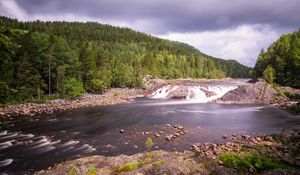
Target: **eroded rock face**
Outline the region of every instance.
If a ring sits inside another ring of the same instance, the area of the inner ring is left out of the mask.
[[[243,85],[234,90],[230,91],[227,93],[222,97],[216,100],[215,102],[220,103],[273,103],[284,100],[287,100],[287,98],[280,95],[278,91],[273,87],[265,82],[261,81],[251,84]]]
[[[185,99],[187,97],[188,93],[188,88],[189,87],[181,86],[176,89],[170,92],[167,97],[169,99]]]

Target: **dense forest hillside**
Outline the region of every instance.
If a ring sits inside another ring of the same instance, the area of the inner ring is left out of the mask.
[[[56,97],[72,97],[77,96],[85,92],[100,93],[110,87],[136,87],[141,86],[141,77],[148,74],[163,78],[179,78],[183,77],[200,78],[246,77],[248,77],[250,68],[244,66],[233,60],[224,60],[205,55],[193,47],[183,43],[160,39],[152,36],[129,29],[89,22],[85,23],[73,22],[43,22],[39,21],[31,22],[22,22],[4,17],[0,17],[0,44],[1,48],[0,53],[1,58],[0,63],[0,103],[35,101],[43,99],[46,94],[52,94]]]
[[[256,77],[263,77],[270,83],[274,82],[281,85],[285,85],[293,87],[300,88],[300,30],[296,31],[296,32],[282,36],[274,43],[266,51],[262,50],[257,60],[254,70]]]

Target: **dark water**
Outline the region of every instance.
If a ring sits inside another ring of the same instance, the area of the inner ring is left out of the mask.
[[[52,165],[59,162],[89,155],[93,155],[97,154],[104,155],[133,154],[144,150],[144,143],[147,137],[152,137],[154,142],[157,147],[152,149],[176,150],[181,151],[189,148],[192,143],[209,142],[223,142],[222,136],[225,134],[238,133],[240,134],[245,133],[252,135],[280,132],[281,131],[300,127],[300,117],[288,113],[272,106],[256,105],[231,105],[209,104],[177,104],[172,102],[147,100],[148,99],[139,99],[131,104],[107,106],[103,107],[66,112],[48,116],[42,116],[31,118],[13,118],[9,121],[4,121],[14,125],[7,130],[0,132],[0,171],[4,174],[24,174],[24,172],[31,173],[34,171],[47,168]],[[180,124],[190,132],[168,143],[165,139],[165,134],[175,133],[176,129],[166,127],[167,123],[174,124]],[[161,137],[155,138],[152,133],[161,131],[164,132]],[[124,128],[125,132],[121,134],[119,130]],[[143,135],[142,132],[149,132],[149,135]]]

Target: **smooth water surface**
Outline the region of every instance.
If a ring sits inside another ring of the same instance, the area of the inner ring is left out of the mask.
[[[215,142],[224,142],[223,135],[225,134],[229,135],[233,133],[255,135],[279,132],[281,131],[300,127],[300,117],[274,107],[269,105],[235,105],[178,103],[173,101],[159,100],[154,100],[141,98],[130,104],[116,105],[65,112],[54,115],[41,116],[28,118],[20,117],[13,117],[8,121],[1,121],[13,126],[6,130],[0,132],[0,172],[8,174],[21,174],[47,168],[59,162],[89,155],[104,155],[133,154],[145,150],[144,145],[145,140],[149,137],[153,138],[155,145],[154,149],[172,150],[182,151],[190,148],[190,145],[194,143]],[[167,127],[166,124],[180,124],[189,132],[169,142],[164,139],[166,135],[175,133],[176,129]],[[163,131],[160,137],[154,137],[153,133]],[[120,133],[120,129],[124,129],[125,133]],[[149,131],[149,135],[142,134]]]

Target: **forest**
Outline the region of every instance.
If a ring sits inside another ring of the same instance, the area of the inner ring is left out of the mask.
[[[0,75],[0,104],[7,104],[29,102],[33,101],[37,102],[53,98],[70,98],[79,96],[86,92],[93,93],[101,93],[107,89],[113,87],[142,87],[142,76],[147,75],[168,79],[175,78],[202,78],[249,77],[250,68],[240,64],[236,61],[232,60],[225,60],[209,56],[201,52],[193,47],[183,43],[162,39],[126,28],[117,27],[91,22],[82,23],[78,22],[45,22],[39,21],[27,22],[23,22],[5,17],[0,17]]]
[[[267,82],[271,83],[275,83],[280,85],[293,87],[300,88],[300,30],[286,35],[283,35],[266,50],[267,51],[262,50],[259,55],[256,64],[254,68],[254,77],[263,77]]]

